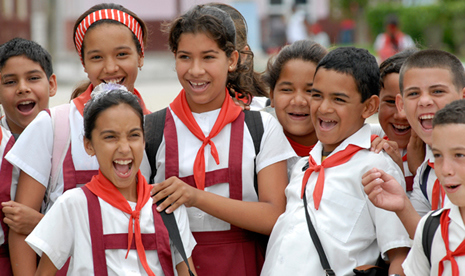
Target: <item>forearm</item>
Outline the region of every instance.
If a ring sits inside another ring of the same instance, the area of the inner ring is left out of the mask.
[[[402,266],[402,264],[406,257],[409,251],[409,248],[395,248],[397,249],[392,249],[388,251],[388,255],[390,260],[389,273],[390,276],[392,274],[405,275]]]
[[[397,216],[398,216],[408,233],[410,238],[412,239],[414,238],[416,229],[421,217],[414,208],[409,199],[405,201],[405,206],[402,210],[396,211]]]
[[[258,233],[269,235],[277,219],[285,210],[284,206],[279,206],[270,202],[248,202],[227,198],[211,193],[203,191],[198,191],[199,193],[197,200],[194,206],[209,214],[236,226]]]
[[[34,275],[36,271],[37,259],[37,255],[32,249],[25,241],[26,235],[19,234],[14,231],[9,230],[9,244],[10,258],[13,271],[14,275]]]

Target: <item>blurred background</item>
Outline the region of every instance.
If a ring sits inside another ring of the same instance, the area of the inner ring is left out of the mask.
[[[274,54],[287,43],[300,38],[311,38],[328,47],[350,45],[366,48],[381,60],[375,41],[379,35],[388,32],[388,25],[395,23],[397,30],[410,37],[418,47],[439,48],[463,57],[465,53],[465,1],[461,0],[225,0],[220,2],[233,6],[243,14],[248,24],[248,42],[255,55],[255,71],[263,71],[270,56]],[[78,16],[95,4],[109,1],[83,0],[0,0],[0,44],[17,36],[33,40],[45,47],[52,55],[54,62],[54,68],[59,84],[59,91],[55,97],[51,98],[51,106],[69,101],[72,89],[86,77],[72,41],[72,29]],[[174,69],[174,59],[167,46],[167,38],[160,30],[161,23],[171,20],[194,5],[213,1],[197,0],[113,0],[138,14],[148,24],[149,32],[145,62],[135,86],[142,94],[151,111],[165,107],[177,94],[181,87],[178,83]],[[392,36],[395,41],[397,50],[400,37]]]

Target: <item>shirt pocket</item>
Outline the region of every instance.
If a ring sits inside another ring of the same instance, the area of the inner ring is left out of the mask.
[[[317,218],[318,223],[317,227],[331,236],[343,243],[347,242],[352,234],[356,225],[360,218],[366,205],[366,201],[354,196],[329,187],[325,187],[319,210],[314,211]]]

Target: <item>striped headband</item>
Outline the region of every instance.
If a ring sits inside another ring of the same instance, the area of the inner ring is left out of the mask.
[[[114,9],[102,9],[94,12],[88,15],[83,19],[79,25],[76,30],[75,37],[75,46],[78,53],[82,61],[81,51],[84,38],[86,32],[91,25],[100,20],[108,19],[116,21],[121,23],[128,27],[137,38],[141,46],[142,56],[144,56],[144,47],[143,40],[142,29],[138,21],[132,16],[122,11]]]

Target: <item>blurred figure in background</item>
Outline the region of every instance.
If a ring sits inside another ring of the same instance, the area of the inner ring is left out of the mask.
[[[396,53],[411,47],[415,46],[413,39],[407,34],[403,33],[399,28],[399,24],[397,16],[392,14],[386,18],[386,22],[385,24],[386,28],[385,32],[378,35],[375,41],[374,46],[375,49],[381,62],[385,60]]]
[[[287,38],[287,43],[291,44],[296,41],[308,39],[308,31],[309,24],[306,18],[306,14],[304,10],[300,9],[299,10],[295,4],[292,7],[292,14],[289,19],[286,32]]]

